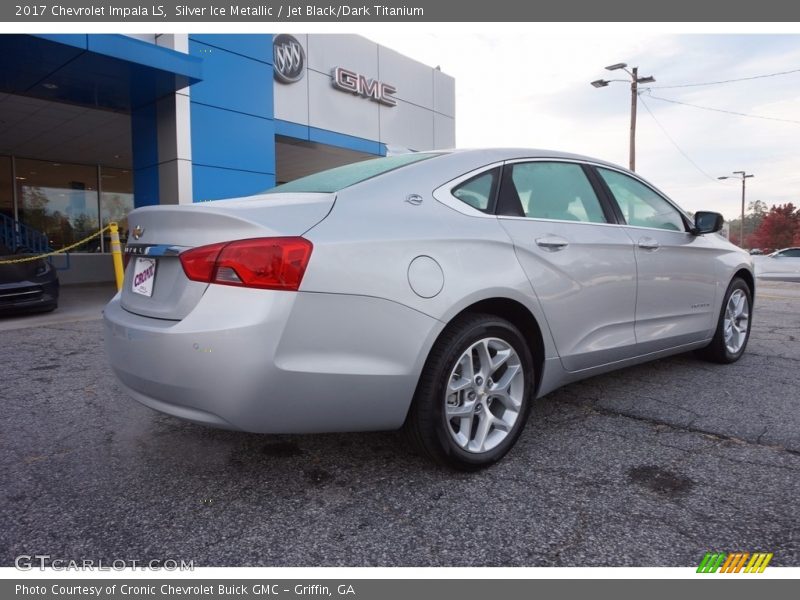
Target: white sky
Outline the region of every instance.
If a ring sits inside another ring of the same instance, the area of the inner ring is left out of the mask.
[[[622,61],[640,68],[640,76],[655,75],[652,95],[727,110],[800,121],[800,73],[757,80],[702,87],[657,90],[654,86],[713,81],[800,69],[800,35],[760,34],[636,34],[617,29],[609,34],[591,35],[583,28],[572,33],[560,26],[551,33],[513,28],[507,33],[410,32],[405,29],[396,33],[382,30],[366,36],[426,64],[440,67],[456,79],[456,143],[458,147],[510,146],[555,149],[585,154],[628,166],[630,91],[628,83],[617,83],[597,90],[588,84],[594,79],[628,77],[624,73],[604,71],[604,66]],[[800,124],[739,117],[670,104],[642,96],[658,120],[686,154],[709,176],[702,173],[677,151],[640,102],[637,139],[637,172],[659,187],[687,210],[716,210],[730,219],[739,215],[741,184],[737,181],[716,181],[716,177],[740,169],[756,175],[747,181],[747,201],[761,199],[769,205],[788,202],[800,203]]]

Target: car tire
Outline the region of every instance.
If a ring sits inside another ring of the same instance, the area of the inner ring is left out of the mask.
[[[752,291],[747,283],[742,279],[736,276],[731,282],[725,294],[714,336],[710,344],[697,352],[700,357],[711,362],[723,364],[729,364],[737,361],[743,355],[749,339],[752,320]],[[744,305],[739,304],[743,301]]]
[[[520,331],[509,321],[490,314],[470,314],[459,318],[446,328],[432,348],[420,378],[412,404],[403,429],[408,441],[422,454],[455,469],[471,471],[486,467],[500,460],[513,446],[524,428],[534,387],[534,364],[530,349]]]

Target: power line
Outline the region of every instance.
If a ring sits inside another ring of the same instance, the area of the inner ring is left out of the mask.
[[[695,87],[714,85],[754,80],[773,77],[787,75],[800,72],[800,68],[791,70],[740,78],[707,82],[694,83],[664,86],[653,86],[653,89],[667,89]]]
[[[678,144],[667,131],[657,118],[644,100],[640,95],[639,99],[653,120],[665,136],[685,159],[699,172],[704,176],[718,184],[725,185],[715,177],[711,176],[696,163]]]
[[[782,118],[751,114],[728,110],[704,106],[689,103],[661,97],[653,95],[648,90],[648,97],[657,100],[673,104],[691,107],[703,110],[751,118],[789,123],[800,124],[800,120],[784,119]]]

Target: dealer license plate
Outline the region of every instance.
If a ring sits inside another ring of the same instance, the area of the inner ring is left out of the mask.
[[[156,259],[137,257],[134,267],[134,271],[132,283],[132,292],[149,297],[153,296],[152,295],[156,269]]]

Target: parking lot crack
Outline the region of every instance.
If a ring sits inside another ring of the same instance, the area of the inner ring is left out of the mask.
[[[681,425],[660,420],[649,417],[627,413],[620,411],[616,411],[600,405],[594,405],[593,410],[602,415],[622,417],[649,424],[653,426],[663,426],[674,430],[716,437],[721,440],[725,440],[773,449],[791,454],[800,456],[800,451],[781,445],[761,443],[761,439],[766,432],[766,428],[756,439],[751,439],[741,438],[723,433],[709,430],[693,426],[694,420],[688,425]]]
[[[787,356],[780,356],[766,354],[762,354],[754,352],[748,350],[748,356],[758,357],[763,358],[769,359],[771,361],[780,361],[782,360],[794,362],[800,362],[800,358],[791,357]]]

